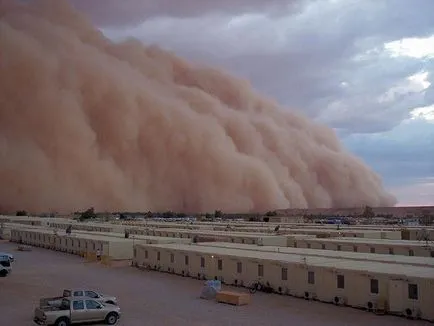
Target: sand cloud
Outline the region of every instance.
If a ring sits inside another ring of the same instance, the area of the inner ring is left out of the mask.
[[[3,186],[0,191],[0,204],[4,209],[51,210],[63,211],[81,209],[93,206],[99,210],[149,210],[206,211],[217,209],[234,212],[260,211],[291,207],[325,207],[369,205],[376,206],[395,204],[395,199],[383,189],[381,179],[362,162],[344,149],[331,129],[313,122],[298,113],[280,109],[278,104],[254,92],[247,81],[234,78],[223,71],[190,63],[168,52],[130,40],[120,43],[110,41],[64,1],[48,0],[23,4],[10,0],[0,2],[0,180]]]

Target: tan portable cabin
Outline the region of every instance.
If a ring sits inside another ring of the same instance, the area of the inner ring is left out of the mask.
[[[205,243],[197,243],[196,245],[201,246],[214,247],[255,251],[280,253],[293,254],[305,256],[311,256],[335,258],[339,258],[353,260],[378,262],[398,264],[415,266],[430,267],[434,267],[434,260],[429,257],[405,256],[380,255],[368,253],[352,252],[341,252],[329,250],[299,248],[263,246],[242,244],[238,244],[223,242],[209,242]]]
[[[75,230],[69,235],[62,231],[51,230],[38,227],[30,228],[11,229],[11,241],[58,251],[79,255],[91,260],[96,260],[98,250],[103,262],[109,264],[114,261],[129,260],[133,259],[133,252],[134,244],[141,243],[190,243],[192,239],[179,239],[143,236],[137,236],[128,238],[124,238],[124,234],[118,233],[107,233],[79,231]]]
[[[176,238],[185,238],[189,239],[198,238],[210,238],[216,241],[220,241],[237,243],[256,244],[267,246],[269,245],[286,246],[287,244],[287,235],[275,235],[256,233],[256,234],[228,231],[209,231],[193,230],[173,229],[167,228],[169,229],[149,229],[145,230],[137,229],[128,230],[133,234],[144,234],[150,236],[154,236]]]
[[[140,249],[137,253],[137,263],[161,271],[173,271],[174,273],[194,277],[218,278],[227,283],[247,286],[259,280],[272,286],[275,291],[299,297],[372,310],[379,310],[395,314],[417,317],[434,321],[434,311],[431,306],[434,299],[434,268],[387,263],[336,258],[253,251],[192,245],[139,245]]]
[[[295,247],[300,248],[317,249],[341,251],[345,251],[380,254],[401,255],[409,256],[434,257],[434,244],[417,241],[395,240],[367,239],[353,238],[354,239],[340,238],[330,238],[318,239],[308,238],[310,239],[299,239],[291,244]]]

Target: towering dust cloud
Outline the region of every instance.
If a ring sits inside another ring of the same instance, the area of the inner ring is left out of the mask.
[[[119,44],[111,42],[63,0],[40,0],[25,4],[10,0],[1,0],[0,5],[0,193],[0,207],[9,210],[23,209],[35,211],[70,211],[94,207],[98,210],[139,210],[210,211],[217,209],[229,212],[250,212],[293,207],[302,208],[394,205],[395,199],[383,190],[381,179],[359,160],[343,149],[332,129],[311,122],[297,113],[283,111],[276,103],[255,93],[246,81],[236,79],[216,69],[196,66],[158,48],[145,46],[133,39]]]

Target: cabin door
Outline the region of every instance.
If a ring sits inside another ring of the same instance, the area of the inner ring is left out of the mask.
[[[404,295],[405,283],[401,280],[389,280],[389,308],[390,312],[401,312],[403,311],[404,303]]]

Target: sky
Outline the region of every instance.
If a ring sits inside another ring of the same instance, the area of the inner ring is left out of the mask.
[[[430,0],[309,0],[177,0],[122,0],[70,0],[76,8],[87,13],[108,38],[119,40],[134,37],[148,44],[155,44],[192,60],[221,67],[240,77],[248,79],[258,91],[277,100],[285,108],[299,110],[313,119],[334,128],[346,147],[361,158],[383,177],[385,185],[398,199],[400,205],[434,205],[434,1]]]

